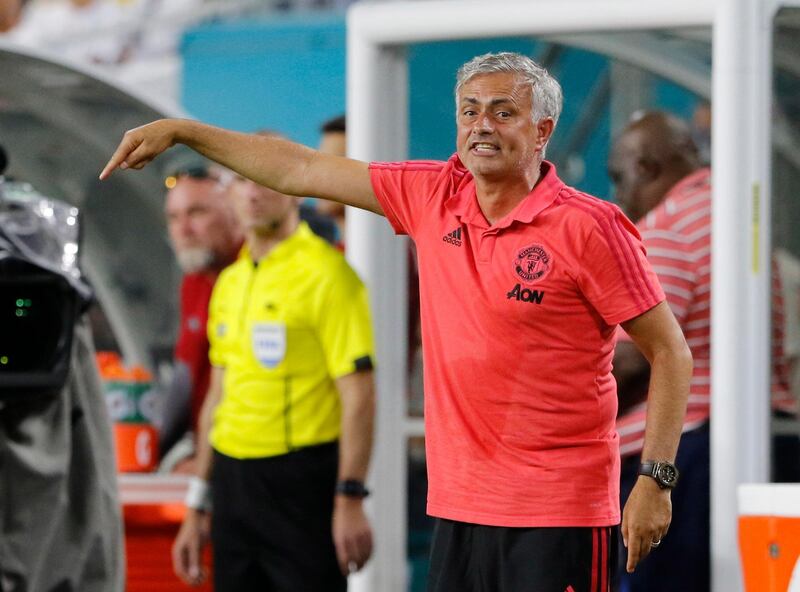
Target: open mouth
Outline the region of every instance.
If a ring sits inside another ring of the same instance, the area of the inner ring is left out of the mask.
[[[493,154],[499,151],[499,147],[491,143],[485,142],[476,142],[471,144],[470,151],[476,154]]]

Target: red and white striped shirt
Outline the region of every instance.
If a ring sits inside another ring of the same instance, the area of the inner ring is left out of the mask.
[[[661,283],[669,305],[683,331],[694,360],[694,369],[691,381],[687,410],[683,431],[691,430],[705,423],[710,417],[710,327],[711,263],[711,172],[706,167],[686,177],[673,187],[661,203],[647,214],[637,225],[647,250],[648,258]],[[772,309],[773,319],[772,360],[772,406],[788,412],[794,411],[794,402],[789,389],[788,364],[783,351],[783,305],[777,266],[772,264]],[[620,440],[620,452],[622,457],[640,453],[643,445],[646,411],[646,403],[641,403],[628,411],[616,421]]]

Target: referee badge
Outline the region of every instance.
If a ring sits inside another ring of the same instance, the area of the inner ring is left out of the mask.
[[[284,359],[286,351],[286,326],[281,323],[255,323],[252,329],[252,341],[253,351],[256,358],[262,365],[268,368],[274,368]]]

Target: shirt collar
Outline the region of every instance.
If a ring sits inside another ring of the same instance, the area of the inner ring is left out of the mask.
[[[291,251],[296,248],[294,244],[302,242],[315,235],[306,222],[301,220],[294,232],[285,239],[276,245],[264,258],[272,258],[276,256],[280,256],[283,252],[287,250]],[[246,259],[255,264],[252,258],[249,246],[245,241],[239,254],[239,259]]]
[[[541,212],[554,202],[560,190],[564,187],[564,183],[558,178],[555,165],[548,161],[543,161],[540,168],[540,177],[533,189],[513,210],[494,224],[493,228],[498,229],[506,228],[514,222],[529,223]],[[446,208],[462,221],[489,228],[488,224],[477,202],[474,179],[461,162],[455,153],[449,160],[453,167],[454,173],[464,174],[469,178],[461,186],[458,191],[449,197],[445,203]]]
[[[669,195],[676,195],[684,191],[689,190],[695,187],[710,184],[711,180],[711,169],[708,167],[703,167],[691,173],[677,182],[667,193]]]

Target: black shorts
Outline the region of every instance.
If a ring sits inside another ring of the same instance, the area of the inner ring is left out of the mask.
[[[437,519],[433,540],[427,592],[608,592],[611,588],[611,568],[616,562],[616,527],[564,527],[520,528],[484,526],[441,519]]]
[[[276,457],[239,460],[215,452],[211,480],[212,502],[212,534],[215,592],[341,592],[347,589],[347,581],[338,568],[331,531],[334,494],[338,462],[338,447],[335,443],[306,448]]]

